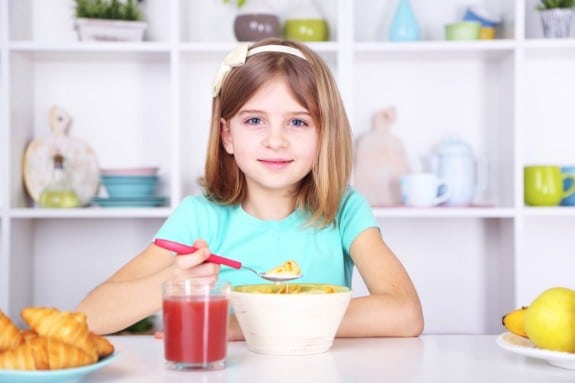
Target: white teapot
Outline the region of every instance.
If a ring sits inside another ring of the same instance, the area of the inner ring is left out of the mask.
[[[485,189],[485,182],[479,182],[480,174],[478,161],[474,155],[471,146],[466,142],[456,138],[449,138],[439,144],[432,158],[432,167],[434,172],[450,186],[450,197],[441,205],[450,206],[466,206],[471,205],[477,194]],[[481,170],[482,180],[486,179],[483,169]]]

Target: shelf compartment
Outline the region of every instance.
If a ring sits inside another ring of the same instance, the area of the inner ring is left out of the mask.
[[[382,235],[409,272],[417,288],[426,318],[426,333],[448,332],[485,333],[497,333],[501,329],[500,317],[507,307],[514,306],[513,277],[514,248],[513,219],[487,219],[464,218],[455,220],[441,218],[416,220],[398,217],[393,219],[383,218],[379,220]],[[439,305],[435,302],[473,302],[473,305],[467,305],[463,317],[450,315],[450,305]],[[356,270],[354,275],[352,288],[357,296],[362,291],[366,291]]]
[[[397,5],[396,1],[377,0],[366,2],[354,1],[354,41],[388,41],[388,31],[393,19]],[[466,8],[470,2],[463,0],[443,0],[440,7],[434,2],[412,1],[411,4],[420,28],[422,41],[445,41],[445,34],[444,29],[445,25],[461,20]],[[497,39],[504,38],[509,39],[516,35],[514,30],[516,10],[514,5],[519,2],[513,0],[481,0],[473,2],[473,5],[484,6],[494,13],[502,17],[502,24],[497,27]],[[397,42],[397,46],[405,43]]]
[[[198,7],[197,0],[180,0],[179,13],[179,17],[178,22],[180,26],[179,32],[179,40],[185,42],[230,42],[237,43],[233,30],[234,19],[238,12],[235,0],[226,4],[222,1],[207,2]],[[328,21],[330,33],[329,41],[338,41],[338,1],[328,0],[313,0],[324,17]],[[292,7],[302,6],[296,2],[286,1],[268,1],[270,8],[277,13],[280,19],[281,26],[283,29],[283,22],[292,10]]]
[[[61,1],[57,2],[40,0],[7,0],[10,20],[9,27],[9,39],[15,41],[78,42],[78,35],[75,29],[75,7],[73,1]],[[170,40],[171,22],[170,15],[175,4],[173,0],[147,0],[142,3],[143,16],[148,25],[145,35],[145,41],[162,41],[166,42]]]
[[[523,238],[516,262],[517,288],[519,293],[517,305],[527,305],[539,294],[545,289],[555,286],[573,287],[573,257],[575,253],[575,243],[571,240],[575,223],[575,214],[563,217],[553,214],[545,217],[541,216],[529,216],[522,222]]]
[[[524,82],[523,93],[530,96],[525,98],[522,107],[524,125],[522,129],[523,152],[522,157],[523,165],[543,165],[547,164],[561,166],[575,164],[575,157],[569,133],[575,125],[575,117],[573,113],[573,89],[575,89],[575,74],[572,70],[575,66],[575,49],[569,51],[570,55],[555,52],[562,55],[560,60],[550,51],[545,54],[529,54],[524,62],[522,75],[529,80]]]
[[[487,173],[487,188],[473,203],[501,206],[513,206],[513,180],[514,158],[514,124],[514,86],[513,71],[515,63],[515,54],[507,54],[489,59],[465,55],[459,58],[455,66],[451,57],[428,56],[418,52],[413,54],[403,52],[398,55],[392,54],[381,60],[373,60],[369,54],[356,57],[354,65],[355,73],[353,115],[362,117],[354,119],[354,135],[358,137],[372,128],[372,117],[377,111],[395,105],[398,119],[390,125],[390,133],[402,141],[406,154],[410,171],[432,171],[430,157],[436,146],[443,140],[454,136],[470,143],[481,168],[480,173]],[[384,55],[383,51],[371,52],[377,55]],[[406,77],[398,77],[396,73],[404,73]]]
[[[162,53],[154,53],[153,59],[137,60],[125,56],[99,52],[87,54],[51,51],[39,56],[25,52],[12,52],[10,62],[12,82],[10,113],[11,147],[11,159],[14,164],[21,163],[26,147],[31,140],[51,135],[48,112],[55,103],[72,116],[72,122],[68,132],[69,137],[83,141],[95,151],[100,168],[159,166],[160,183],[156,191],[158,195],[169,196],[171,160],[169,153],[171,124],[170,115],[171,100],[170,93],[171,78],[169,56]],[[21,166],[14,166],[12,176],[11,207],[22,207],[30,205],[21,186]]]

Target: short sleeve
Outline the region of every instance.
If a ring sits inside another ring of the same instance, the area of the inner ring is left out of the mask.
[[[368,202],[364,196],[350,187],[341,203],[338,218],[338,226],[345,251],[349,254],[349,250],[353,241],[360,233],[369,228],[374,227],[379,228],[378,223]]]

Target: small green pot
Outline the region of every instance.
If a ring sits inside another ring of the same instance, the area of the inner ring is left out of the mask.
[[[320,19],[311,18],[307,19],[287,19],[284,23],[283,29],[285,38],[295,40],[308,42],[327,41],[329,38],[329,25],[325,19]]]

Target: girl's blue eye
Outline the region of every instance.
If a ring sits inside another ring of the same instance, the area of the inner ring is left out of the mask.
[[[253,117],[246,120],[246,123],[252,125],[256,125],[260,124],[262,120],[259,118],[257,117]]]
[[[308,125],[304,120],[298,119],[294,119],[291,121],[291,125],[298,127],[304,127]]]

